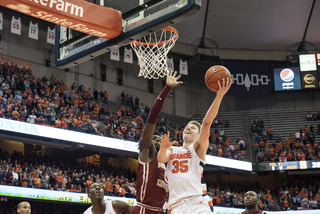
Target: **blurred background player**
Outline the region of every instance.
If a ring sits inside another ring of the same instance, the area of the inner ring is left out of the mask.
[[[204,213],[211,213],[211,211],[208,203],[212,199],[208,196],[203,197],[203,188],[201,182],[206,153],[209,145],[210,128],[214,119],[218,112],[221,101],[231,86],[231,78],[222,79],[222,84],[218,81],[219,89],[217,92],[216,97],[207,112],[202,122],[202,128],[200,123],[196,121],[192,121],[188,123],[183,132],[183,140],[184,142],[182,147],[172,147],[174,142],[169,142],[169,133],[162,138],[161,146],[158,155],[158,162],[167,163],[166,175],[168,179],[169,201],[165,207],[171,210],[171,214]]]
[[[25,201],[20,202],[17,206],[17,213],[20,214],[30,214],[31,212],[31,204],[30,206],[29,202]]]
[[[139,143],[139,148],[140,152],[139,157],[139,163],[137,173],[137,192],[136,196],[137,204],[130,213],[133,214],[145,213],[152,214],[164,213],[163,206],[167,199],[167,183],[164,176],[165,170],[165,165],[157,161],[157,151],[159,148],[159,143],[161,140],[160,136],[154,134],[158,118],[164,103],[171,89],[183,83],[181,81],[177,82],[181,76],[176,77],[177,72],[171,72],[167,76],[166,85],[157,98],[151,108],[143,133],[142,137]]]
[[[98,183],[92,183],[88,189],[88,196],[91,200],[92,204],[83,214],[120,214],[124,213],[129,214],[132,207],[127,203],[123,201],[119,200],[105,201],[104,198],[104,191],[102,186]]]
[[[252,191],[249,191],[245,193],[244,198],[244,203],[246,210],[241,213],[242,214],[266,214],[266,213],[260,210],[259,211],[258,204],[259,200],[256,192]]]

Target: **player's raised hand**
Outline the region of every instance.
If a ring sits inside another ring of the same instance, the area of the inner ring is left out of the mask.
[[[173,88],[181,84],[183,84],[183,82],[181,81],[177,81],[180,79],[181,75],[181,74],[176,77],[177,73],[177,71],[173,72],[174,71],[169,71],[171,72],[167,75],[166,84],[167,85],[171,88]]]
[[[217,96],[224,96],[227,92],[231,86],[232,82],[231,78],[223,78],[222,81],[218,81],[219,88],[217,92]]]
[[[176,141],[170,142],[169,137],[170,139],[170,133],[168,130],[167,134],[166,134],[163,136],[161,136],[161,144],[159,141],[158,144],[160,145],[161,149],[167,149],[171,147],[175,142]]]

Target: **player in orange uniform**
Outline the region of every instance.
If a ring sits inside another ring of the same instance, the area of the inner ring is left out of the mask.
[[[244,204],[246,208],[247,209],[240,214],[266,214],[266,213],[260,210],[259,211],[258,204],[259,200],[257,195],[256,192],[252,191],[249,191],[245,193],[244,198]]]
[[[165,207],[171,210],[172,214],[203,213],[211,213],[211,212],[208,202],[212,200],[207,196],[203,197],[203,186],[201,181],[206,154],[209,144],[210,127],[218,112],[219,107],[223,97],[229,89],[231,85],[231,78],[222,79],[222,83],[218,82],[219,88],[217,92],[216,97],[206,114],[201,125],[198,121],[192,121],[188,123],[183,132],[183,138],[184,142],[182,147],[173,147],[173,142],[169,142],[169,133],[162,139],[161,146],[158,155],[158,162],[167,163],[166,175],[168,178],[169,202]]]
[[[165,165],[157,161],[157,146],[159,148],[160,136],[154,134],[158,118],[166,98],[172,89],[182,83],[177,81],[181,76],[176,77],[177,72],[171,72],[167,76],[166,85],[155,101],[150,111],[143,133],[142,137],[139,143],[139,148],[140,152],[139,157],[139,163],[137,173],[137,191],[136,196],[137,204],[130,213],[133,214],[139,214],[143,213],[150,214],[160,214],[164,213],[162,208],[167,199],[167,183],[165,179]]]

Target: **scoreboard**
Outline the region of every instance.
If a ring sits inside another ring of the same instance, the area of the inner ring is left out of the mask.
[[[315,160],[313,161],[293,161],[283,162],[265,163],[259,163],[258,167],[258,171],[272,171],[291,170],[297,170],[316,169],[320,169],[320,160]]]

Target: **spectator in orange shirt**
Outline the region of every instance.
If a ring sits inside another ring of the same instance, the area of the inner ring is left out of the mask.
[[[58,188],[61,188],[63,183],[63,176],[61,172],[57,172],[59,173],[55,176],[56,183],[58,186]]]
[[[125,197],[126,192],[124,187],[125,185],[120,183],[119,196],[121,197]]]
[[[290,149],[286,154],[287,160],[288,161],[293,161],[293,155]]]
[[[114,188],[114,190],[115,196],[119,196],[120,192],[120,186],[119,181],[115,181]]]
[[[19,120],[20,115],[18,111],[18,107],[14,107],[14,110],[12,112],[12,119],[15,120]]]
[[[41,178],[40,180],[39,175],[35,175],[37,176],[33,179],[34,188],[41,188]]]
[[[220,157],[222,157],[223,151],[221,147],[222,146],[218,146],[217,151],[217,155]]]
[[[306,125],[305,126],[303,129],[303,131],[305,132],[306,136],[310,131],[309,127]]]
[[[260,150],[262,147],[263,149],[265,144],[263,140],[262,139],[259,143]]]
[[[108,101],[108,94],[106,90],[104,92],[104,101],[107,105]]]
[[[105,183],[105,190],[107,194],[108,195],[112,195],[113,190],[113,186],[110,178],[108,177]]]
[[[86,182],[88,188],[93,182],[93,180],[91,176],[88,176],[88,180],[87,178]]]
[[[216,205],[219,206],[221,202],[221,198],[217,195],[214,197]]]
[[[81,117],[76,118],[75,116],[73,119],[73,124],[74,122],[77,131],[80,131],[81,125],[82,127],[82,122]]]
[[[286,197],[283,202],[283,206],[286,211],[289,207],[289,203]]]

